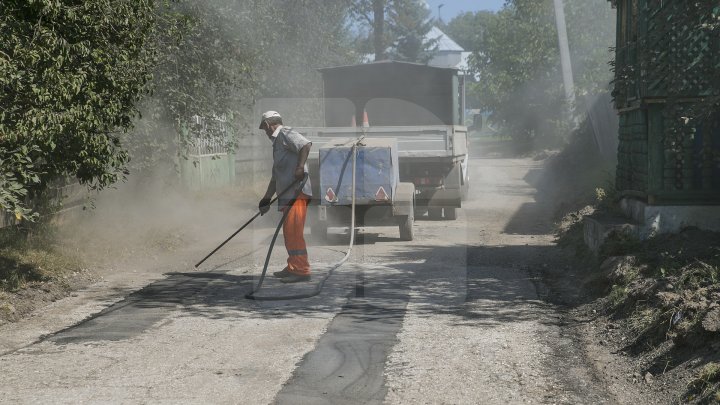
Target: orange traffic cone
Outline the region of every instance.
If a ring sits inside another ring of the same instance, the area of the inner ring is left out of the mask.
[[[370,126],[369,124],[368,115],[366,111],[364,109],[363,116],[363,120],[362,125],[365,129],[366,128]]]

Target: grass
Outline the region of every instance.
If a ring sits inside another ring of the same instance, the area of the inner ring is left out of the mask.
[[[661,315],[661,311],[655,308],[649,307],[639,307],[633,312],[629,318],[629,324],[634,333],[638,335],[642,335],[652,328],[656,327],[660,321]]]
[[[628,292],[627,287],[620,285],[613,285],[611,290],[608,296],[608,302],[612,308],[616,308],[625,302],[628,296]]]
[[[709,286],[710,285],[719,283],[720,277],[720,266],[714,266],[697,259],[696,261],[687,265],[682,268],[678,278],[678,284],[681,289],[695,289]]]
[[[0,292],[14,292],[27,287],[29,283],[61,279],[63,275],[78,270],[81,266],[78,260],[56,251],[51,232],[37,233],[30,235],[23,231],[13,228],[0,229]]]
[[[692,394],[698,394],[702,397],[708,397],[712,398],[716,401],[720,400],[720,390],[715,385],[720,382],[720,363],[714,362],[710,362],[703,367],[699,372],[696,378],[692,380],[689,386],[690,392],[688,395],[691,399],[694,395]]]

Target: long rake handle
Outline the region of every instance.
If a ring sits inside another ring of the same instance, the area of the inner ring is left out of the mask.
[[[231,235],[217,247],[206,256],[193,267],[197,268],[205,261],[220,249],[253,221],[262,214],[259,210],[255,215],[251,218],[241,227]],[[268,205],[272,205],[276,201],[278,200],[280,196],[286,193],[291,188],[301,180],[297,180],[280,193],[268,203]]]
[[[205,261],[220,249],[248,225],[258,217],[262,214],[258,212],[240,228],[231,235],[217,247],[206,256],[193,267],[197,268]]]

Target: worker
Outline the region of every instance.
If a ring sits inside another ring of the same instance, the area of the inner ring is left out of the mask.
[[[275,111],[268,111],[262,114],[261,121],[259,128],[265,132],[273,146],[273,161],[272,176],[264,196],[259,203],[259,210],[263,216],[268,210],[271,199],[276,192],[280,193],[290,187],[284,194],[278,196],[278,207],[284,214],[287,210],[287,216],[283,226],[283,234],[288,255],[287,266],[282,270],[273,273],[283,282],[288,283],[302,282],[311,280],[310,267],[305,240],[303,235],[308,203],[312,195],[311,186],[309,178],[303,185],[302,181],[308,174],[307,159],[312,143],[299,133],[283,125],[282,119],[279,113]],[[290,203],[297,194],[297,197],[290,207]],[[295,186],[291,187],[296,182]]]

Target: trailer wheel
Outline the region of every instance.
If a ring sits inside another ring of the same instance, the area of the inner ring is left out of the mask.
[[[445,207],[444,209],[445,219],[448,220],[456,220],[457,216],[457,212],[455,207]]]
[[[411,216],[404,216],[400,218],[400,222],[399,226],[400,238],[403,241],[412,241],[414,238],[414,232],[413,228],[414,222],[414,218]]]

